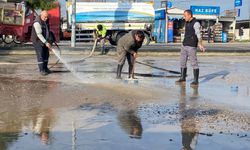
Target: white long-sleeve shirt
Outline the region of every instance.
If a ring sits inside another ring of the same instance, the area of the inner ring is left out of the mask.
[[[46,41],[46,36],[45,38],[42,34],[42,28],[39,22],[35,22],[33,25],[38,38],[43,42],[41,43],[44,43],[45,45]],[[46,25],[46,29],[48,32],[48,28]]]
[[[199,22],[196,22],[193,27],[195,31],[196,37],[197,35],[198,40],[201,39],[201,31],[200,30],[201,26]]]

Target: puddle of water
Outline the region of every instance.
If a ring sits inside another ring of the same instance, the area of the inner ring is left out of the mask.
[[[96,85],[96,86],[77,83],[67,83],[44,81],[34,81],[22,80],[19,78],[1,78],[0,85],[0,149],[45,149],[91,149],[95,150],[100,149],[104,150],[115,149],[151,149],[181,149],[185,150],[198,149],[206,150],[215,149],[240,150],[250,149],[250,128],[249,111],[238,111],[249,108],[249,87],[242,84],[238,84],[238,90],[232,90],[230,84],[221,86],[215,83],[219,79],[223,83],[222,76],[228,76],[229,71],[217,71],[206,76],[206,82],[202,82],[199,89],[193,89],[189,87],[189,80],[186,86],[176,86],[173,79],[165,78],[145,78],[149,75],[167,76],[168,75],[150,68],[138,68],[138,73],[143,72],[149,72],[141,75],[146,75],[138,82],[152,91],[158,87],[162,87],[164,91],[160,95],[148,92],[150,91],[139,90],[140,87],[113,86],[114,84],[107,86]],[[106,70],[111,65],[98,65],[98,69],[89,72],[84,69],[90,67],[96,68],[94,63],[90,65],[81,66],[76,74],[83,80],[90,80],[85,77],[93,78],[89,81],[96,81],[98,76],[102,79],[111,80],[110,74],[114,74],[114,70]],[[62,78],[59,80],[65,80],[72,75],[57,75],[53,74],[45,80],[54,80],[54,78]],[[74,72],[74,66],[68,66],[73,68]],[[134,92],[139,95],[133,95]]]
[[[242,150],[241,149],[250,149],[249,126],[249,115],[245,115],[232,111],[228,113],[218,107],[212,106],[206,106],[201,96],[203,91],[196,89],[192,90],[184,86],[178,87],[178,93],[175,101],[163,101],[159,102],[151,101],[150,102],[144,101],[140,103],[136,100],[127,100],[118,104],[119,99],[112,100],[95,98],[87,100],[82,96],[83,101],[77,101],[80,97],[79,92],[85,87],[81,85],[70,85],[54,82],[13,80],[7,79],[1,81],[1,91],[0,95],[5,98],[1,99],[0,112],[0,147],[7,150],[18,149],[56,149],[71,149],[75,150],[80,149],[101,150],[118,149],[155,149],[159,150],[168,149],[199,149],[208,150],[212,148],[216,150],[219,144],[222,149]],[[120,99],[126,97],[124,94]],[[75,104],[69,105],[72,101]],[[119,105],[124,105],[124,107],[119,107]],[[14,85],[9,83],[15,83],[15,87]],[[67,96],[70,94],[75,96]],[[56,104],[59,102],[64,104]]]
[[[249,132],[239,133],[211,133],[202,131],[197,122],[189,122],[187,119],[176,124],[157,122],[152,123],[144,118],[142,115],[135,110],[123,111],[116,111],[111,108],[113,107],[106,104],[104,105],[97,106],[94,105],[84,106],[76,108],[68,108],[47,110],[49,109],[41,110],[37,109],[26,112],[25,116],[26,120],[17,120],[19,126],[19,130],[11,133],[6,133],[3,129],[0,133],[5,132],[1,136],[2,141],[0,146],[6,149],[31,149],[35,147],[38,149],[94,149],[92,150],[102,149],[106,150],[111,149],[155,149],[162,150],[167,148],[174,149],[179,149],[183,148],[190,149],[202,149],[209,150],[211,147],[216,149],[219,144],[222,149],[228,148],[234,150],[247,149],[250,147],[249,142]],[[184,127],[188,125],[188,129]],[[169,120],[165,118],[164,120]]]

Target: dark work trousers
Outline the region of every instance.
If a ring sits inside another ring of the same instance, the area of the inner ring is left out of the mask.
[[[47,68],[48,65],[49,55],[49,49],[45,46],[47,45],[42,45],[39,43],[33,43],[33,45],[36,51],[37,59],[39,70],[40,72],[45,71],[46,71],[48,70],[48,66]]]
[[[181,68],[187,68],[187,60],[189,59],[194,70],[195,69],[199,69],[197,57],[196,52],[197,54],[197,47],[184,46],[183,45],[181,49],[180,62]]]

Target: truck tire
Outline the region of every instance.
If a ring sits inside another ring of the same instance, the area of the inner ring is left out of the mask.
[[[16,44],[21,44],[23,43],[19,40],[18,39],[15,35],[13,42]]]
[[[3,35],[2,38],[4,43],[6,44],[10,44],[14,41],[13,36],[14,35]]]
[[[116,37],[116,45],[118,43],[119,39],[127,33],[129,32],[126,31],[122,31],[118,33]]]
[[[150,41],[150,38],[148,34],[144,32],[145,38],[143,42],[143,45],[149,45]]]
[[[3,41],[3,38],[1,34],[0,35],[0,45]]]

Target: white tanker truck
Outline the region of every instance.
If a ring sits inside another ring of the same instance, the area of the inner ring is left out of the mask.
[[[77,40],[85,41],[89,41],[93,40],[92,34],[97,24],[101,24],[105,25],[107,29],[107,33],[110,37],[110,43],[115,46],[117,42],[120,37],[131,30],[135,30],[135,29],[144,31],[146,37],[144,43],[146,45],[150,43],[151,37],[151,33],[153,26],[155,12],[152,4],[146,3],[132,3],[110,2],[76,2],[76,26],[77,30],[76,37]],[[70,2],[67,5],[67,30],[71,30],[72,6]]]

